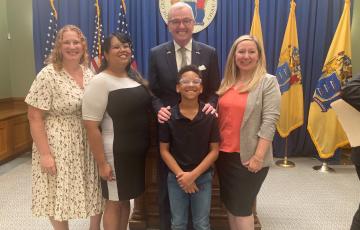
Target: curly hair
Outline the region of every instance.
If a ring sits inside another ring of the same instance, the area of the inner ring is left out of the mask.
[[[198,66],[191,64],[192,65],[187,65],[183,67],[179,70],[177,79],[177,83],[179,83],[180,79],[181,79],[183,74],[187,72],[193,72],[201,79],[203,78],[202,75],[201,71],[200,71]]]
[[[45,59],[45,64],[51,64],[53,65],[55,70],[57,71],[61,70],[63,66],[62,61],[63,63],[63,56],[61,50],[62,42],[64,33],[68,31],[73,31],[77,33],[80,39],[83,50],[83,54],[81,58],[80,59],[80,64],[87,66],[89,65],[89,56],[88,51],[87,42],[86,38],[82,32],[77,26],[73,25],[65,25],[64,27],[59,30],[56,37],[54,46],[49,56]]]

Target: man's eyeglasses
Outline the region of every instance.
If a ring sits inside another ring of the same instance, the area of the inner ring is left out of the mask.
[[[184,18],[186,19],[175,19],[169,20],[169,24],[170,23],[175,26],[180,26],[181,22],[184,26],[188,26],[191,25],[194,21],[195,20],[188,18]]]
[[[179,82],[181,85],[188,86],[192,84],[193,85],[197,86],[201,84],[202,82],[202,80],[200,79],[189,80],[185,79],[180,79]]]

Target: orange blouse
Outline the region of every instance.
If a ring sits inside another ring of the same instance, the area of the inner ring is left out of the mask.
[[[240,93],[232,87],[222,95],[219,99],[218,111],[219,113],[219,120],[220,142],[220,151],[227,152],[240,152],[240,131],[243,118],[247,102],[248,92]]]

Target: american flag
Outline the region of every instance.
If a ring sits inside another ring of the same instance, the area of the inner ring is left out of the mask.
[[[46,36],[45,46],[44,55],[44,61],[48,57],[51,52],[53,48],[57,32],[57,26],[58,28],[57,21],[57,12],[54,5],[54,0],[50,0],[49,3],[50,1],[51,10],[49,19],[48,30]]]
[[[124,0],[121,0],[120,9],[119,13],[118,14],[117,26],[116,31],[122,33],[126,34],[130,37],[132,37],[128,28],[128,24],[126,18],[126,5]],[[132,53],[132,60],[133,60],[131,64],[134,69],[137,69],[137,65],[134,56],[134,50],[133,46],[131,47]]]
[[[101,64],[101,44],[103,43],[104,39],[103,31],[103,27],[101,22],[100,9],[98,0],[96,0],[95,6],[96,10],[96,13],[94,21],[95,25],[95,29],[93,37],[92,45],[91,50],[91,68],[95,74],[98,70]]]

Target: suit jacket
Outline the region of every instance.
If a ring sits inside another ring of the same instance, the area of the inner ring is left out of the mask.
[[[246,106],[240,132],[240,156],[242,161],[246,161],[255,153],[258,143],[260,137],[264,139],[272,141],[275,131],[275,127],[280,115],[280,109],[281,95],[279,86],[276,77],[267,73],[266,75],[253,90],[249,92]],[[263,167],[271,165],[273,160],[272,147],[270,144],[270,147],[266,153],[264,158]]]
[[[152,48],[150,51],[149,62],[149,78],[150,88],[156,97],[153,100],[153,106],[156,112],[162,107],[165,106],[178,104],[180,97],[176,91],[177,75],[178,73],[176,61],[176,53],[173,40]],[[203,65],[206,69],[202,71],[202,76],[203,92],[200,96],[200,100],[211,103],[215,107],[218,98],[215,92],[217,91],[220,84],[220,79],[217,54],[214,48],[202,43],[192,40],[192,49],[191,64],[199,66]]]
[[[349,103],[352,106],[360,112],[360,74],[351,78],[347,83],[342,89],[341,91],[341,95],[342,99]]]

